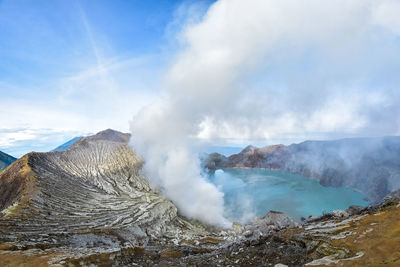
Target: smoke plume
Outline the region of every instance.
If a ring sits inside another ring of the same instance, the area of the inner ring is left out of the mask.
[[[229,224],[223,216],[223,194],[202,176],[198,158],[194,149],[199,139],[227,138],[260,139],[300,136],[309,137],[314,133],[320,133],[329,138],[331,134],[356,135],[381,135],[398,134],[400,113],[398,85],[400,81],[398,73],[400,59],[398,38],[400,33],[400,2],[396,0],[335,0],[331,1],[309,0],[300,1],[294,0],[219,0],[211,6],[200,22],[186,26],[181,34],[182,47],[175,57],[165,79],[165,93],[162,99],[145,108],[134,117],[131,126],[133,147],[146,161],[145,170],[153,186],[159,187],[178,207],[182,214],[209,223],[224,226]]]

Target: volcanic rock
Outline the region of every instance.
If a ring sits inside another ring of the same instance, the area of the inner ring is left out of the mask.
[[[14,242],[18,236],[18,247],[35,247],[38,242],[42,246],[82,248],[98,247],[104,250],[157,243],[171,243],[186,240],[203,239],[209,237],[212,233],[199,223],[192,223],[179,215],[174,204],[152,189],[140,172],[143,162],[127,145],[130,135],[111,130],[107,130],[93,136],[84,138],[73,144],[67,151],[59,151],[44,153],[30,153],[18,160],[11,166],[0,174],[0,242]]]
[[[347,218],[337,217],[327,214],[301,226],[285,214],[272,211],[246,225],[235,225],[234,229],[218,229],[180,216],[176,206],[151,187],[141,172],[143,161],[127,146],[130,136],[110,129],[93,136],[83,138],[63,152],[30,153],[15,162],[0,174],[0,262],[2,266],[272,266],[276,265],[299,266],[324,262],[341,265],[374,266],[378,264],[399,265],[400,237],[398,226],[400,205],[396,194],[389,196],[384,204],[359,210],[354,207]],[[255,148],[247,148],[249,154]]]

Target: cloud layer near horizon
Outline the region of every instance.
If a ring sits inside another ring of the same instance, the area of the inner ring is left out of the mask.
[[[201,23],[188,27],[182,36],[186,46],[178,56],[167,77],[170,95],[182,102],[183,110],[200,110],[201,115],[200,132],[196,129],[193,133],[205,138],[275,138],[281,135],[312,133],[332,133],[336,132],[365,135],[399,135],[400,96],[398,88],[400,78],[397,72],[400,66],[400,19],[397,15],[400,10],[400,1],[392,0],[377,1],[351,0],[319,1],[315,0],[297,1],[258,1],[220,0],[211,7]]]

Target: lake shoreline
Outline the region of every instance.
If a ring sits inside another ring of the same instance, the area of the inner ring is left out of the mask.
[[[335,210],[344,210],[353,205],[359,205],[365,207],[370,205],[362,193],[351,188],[341,187],[327,187],[320,184],[318,180],[303,176],[280,169],[237,167],[233,168],[224,168],[218,169],[209,174],[210,182],[217,186],[224,195],[224,199],[230,216],[233,220],[240,221],[241,214],[245,214],[254,213],[254,216],[262,216],[270,210],[277,210],[285,213],[299,221],[302,216],[306,218],[311,215],[316,216],[320,216],[327,212],[331,212]]]

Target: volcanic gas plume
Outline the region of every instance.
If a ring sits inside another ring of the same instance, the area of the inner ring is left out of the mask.
[[[202,175],[195,147],[200,139],[226,138],[263,139],[297,136],[307,136],[311,133],[322,133],[327,138],[336,133],[359,136],[398,134],[400,109],[396,102],[400,96],[395,84],[399,84],[400,78],[379,79],[381,71],[398,69],[392,56],[398,57],[396,41],[400,32],[400,22],[396,14],[400,11],[399,1],[347,0],[328,1],[256,0],[252,1],[230,0],[220,0],[212,5],[199,23],[187,25],[180,34],[182,45],[166,74],[164,97],[144,109],[133,118],[131,125],[133,147],[145,160],[145,172],[153,186],[157,187],[177,205],[183,215],[210,223],[224,226],[230,223],[222,216],[224,207],[223,194]]]

